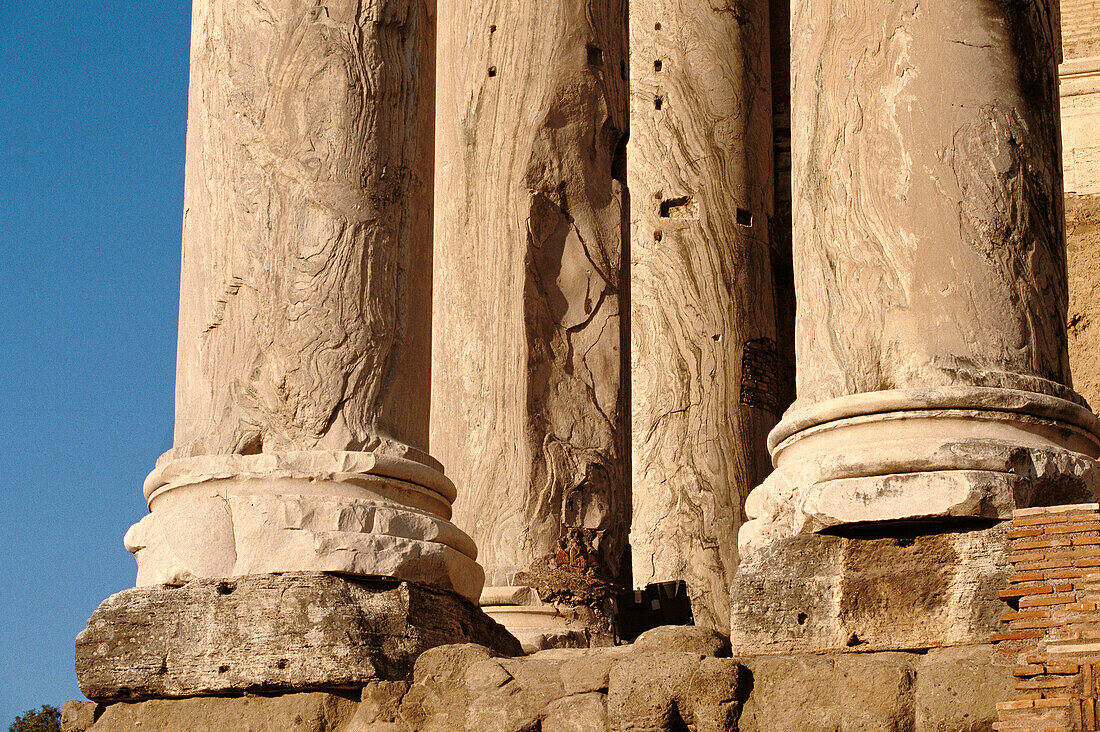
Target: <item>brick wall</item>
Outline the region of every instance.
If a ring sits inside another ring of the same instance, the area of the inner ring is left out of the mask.
[[[1061,0],[1061,28],[1063,43],[1063,55],[1066,60],[1100,55],[1100,0]]]
[[[1010,607],[1002,619],[1008,627],[990,638],[996,644],[995,663],[1011,663],[1016,681],[1013,699],[998,703],[998,720],[993,729],[1008,732],[1065,732],[1100,729],[1097,700],[1100,695],[1100,522],[1100,504],[1080,504],[1068,506],[1016,510],[1009,535],[1014,549],[1009,558],[1014,570],[1009,587],[999,593]]]

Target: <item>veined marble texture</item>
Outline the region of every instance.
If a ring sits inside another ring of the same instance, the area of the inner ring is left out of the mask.
[[[738,564],[737,537],[746,496],[770,471],[765,437],[777,418],[779,381],[769,228],[774,210],[768,8],[766,1],[742,5],[710,1],[644,0],[630,4],[631,136],[628,148],[628,180],[631,192],[631,333],[633,518],[631,546],[635,587],[658,581],[686,579],[697,624],[728,628],[730,578]]]
[[[326,0],[314,4],[292,0],[197,0],[194,5],[177,392],[175,451],[176,456],[311,449],[348,450],[426,448],[429,381],[433,92],[433,29],[425,0]]]
[[[435,269],[431,444],[459,488],[454,521],[477,541],[490,584],[505,585],[534,562],[553,562],[565,541],[583,547],[591,570],[613,580],[623,573],[630,505],[627,460],[627,411],[623,379],[622,252],[626,223],[623,145],[627,128],[624,0],[440,0],[439,66],[448,74],[437,99]]]
[[[870,0],[799,0],[793,5],[793,131],[799,406],[861,392],[960,384],[1021,389],[1076,399],[1070,389],[1065,322],[1067,303],[1054,49],[1050,7],[1045,1],[961,3],[942,0],[883,3]]]

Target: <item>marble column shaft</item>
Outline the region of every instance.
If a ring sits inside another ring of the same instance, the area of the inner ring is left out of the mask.
[[[1097,487],[1094,459],[1099,452],[1096,418],[1071,387],[1066,346],[1066,282],[1054,38],[1051,8],[1040,0],[980,3],[850,0],[795,0],[792,20],[794,243],[797,298],[798,399],[769,438],[777,471],[749,499],[750,522],[741,532],[742,549],[750,552],[786,535],[857,523],[978,517],[1006,518],[1014,506],[1087,499]]]
[[[627,170],[631,196],[632,514],[631,546],[634,584],[683,579],[687,584],[696,623],[726,630],[729,622],[729,580],[738,563],[737,534],[747,493],[771,471],[765,440],[778,415],[779,384],[769,229],[774,212],[768,2],[750,2],[737,14],[708,2],[644,0],[630,3],[631,130]]]
[[[152,513],[127,534],[127,546],[138,557],[138,585],[285,571],[333,571],[422,581],[477,599],[483,581],[473,542],[449,522],[455,488],[427,452],[430,375],[434,80],[434,0],[382,0],[378,2],[275,0],[196,0],[194,4],[174,448],[162,457],[144,487]]]
[[[621,279],[625,197],[622,169],[626,114],[625,3],[620,0],[516,0],[500,1],[440,0],[440,68],[449,70],[437,96],[436,273],[431,444],[441,459],[456,466],[455,481],[462,489],[454,520],[477,540],[490,585],[534,584],[546,597],[561,588],[549,577],[559,571],[616,581],[629,569],[623,559],[629,523]]]

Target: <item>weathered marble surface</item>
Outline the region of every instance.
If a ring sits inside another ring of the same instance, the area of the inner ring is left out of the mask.
[[[744,497],[771,471],[764,438],[779,414],[779,381],[769,229],[773,213],[772,129],[767,2],[752,3],[738,14],[712,3],[646,0],[630,3],[631,132],[627,166],[631,200],[631,334],[633,515],[631,541],[634,586],[680,579],[687,581],[696,623],[725,629],[729,615],[728,584],[738,560],[736,533],[743,520]]]
[[[231,580],[197,580],[181,587],[138,587],[114,595],[102,603],[76,640],[76,670],[82,693],[100,702],[250,692],[264,693],[361,687],[373,680],[401,680],[409,674],[417,657],[430,647],[457,642],[478,642],[507,655],[520,655],[520,643],[466,599],[425,586],[393,580],[342,577],[318,572],[249,576]]]
[[[839,3],[805,1],[793,4],[793,156],[799,398],[768,438],[776,471],[748,498],[740,541],[742,552],[754,551],[784,536],[846,524],[916,520],[928,523],[967,516],[1005,519],[1013,507],[1091,498],[1099,484],[1100,431],[1095,418],[1071,387],[1065,322],[1067,297],[1054,51],[1050,7],[1039,0],[1005,4],[918,3]]]
[[[988,643],[990,634],[1000,629],[1002,605],[996,593],[1007,584],[1009,546],[1006,522],[989,528],[963,523],[931,534],[913,526],[874,533],[869,530],[849,536],[813,534],[779,540],[745,559],[731,586],[733,605],[731,639],[735,654],[773,654],[907,650]]]
[[[1045,2],[961,3],[945,0],[884,4],[870,0],[798,0],[793,7],[793,128],[796,284],[798,292],[798,406],[859,392],[961,384],[1004,387],[1057,395],[1072,400],[1065,336],[1066,291],[1055,65],[1049,9]]]
[[[194,5],[174,448],[164,455],[144,486],[151,513],[127,533],[126,545],[137,557],[139,585],[180,584],[197,577],[229,577],[285,571],[330,571],[419,581],[476,599],[484,582],[473,541],[449,522],[456,490],[427,450],[430,365],[434,95],[434,3],[427,0],[293,2],[289,0],[196,0]]]
[[[1100,195],[1067,197],[1067,245],[1070,307],[1068,323],[1070,364],[1075,388],[1092,404],[1100,404]]]
[[[345,0],[304,3],[293,0],[198,0],[194,1],[174,456],[290,450],[385,450],[393,441],[426,449],[429,384],[433,89],[434,85],[432,3],[420,0],[367,3]]]
[[[627,125],[624,0],[489,0],[439,0],[439,65],[448,75],[438,91],[434,319],[431,446],[460,488],[454,521],[475,539],[491,585],[513,585],[516,573],[579,547],[585,561],[571,569],[611,579],[622,578],[630,508],[627,462],[627,411],[623,376],[622,253],[626,211],[623,144]]]

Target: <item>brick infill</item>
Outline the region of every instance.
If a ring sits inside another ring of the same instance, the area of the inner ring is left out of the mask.
[[[993,729],[1008,732],[1100,731],[1100,606],[1100,504],[1077,504],[1066,506],[1021,509],[1016,511],[1008,535],[1013,545],[1009,560],[1015,569],[1008,586],[997,594],[1011,608],[1001,616],[1006,627],[991,636],[998,657],[1011,663],[1016,681],[1013,699],[997,704],[998,720]]]

